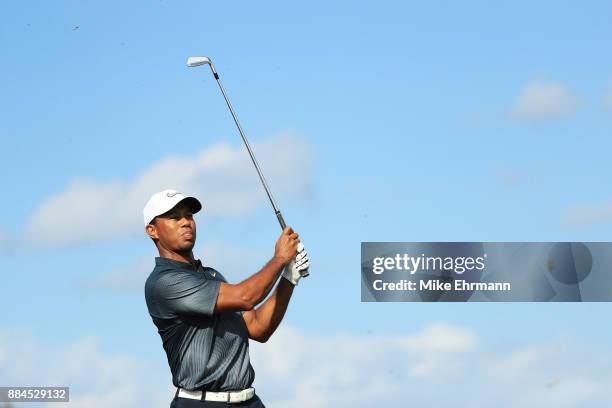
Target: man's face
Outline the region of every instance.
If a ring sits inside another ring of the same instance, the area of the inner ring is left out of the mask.
[[[159,246],[174,252],[187,252],[193,249],[196,239],[196,226],[191,209],[186,203],[180,203],[168,212],[156,217],[154,227],[149,226],[147,229],[151,238],[156,238]]]

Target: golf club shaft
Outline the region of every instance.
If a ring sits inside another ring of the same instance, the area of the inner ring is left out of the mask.
[[[280,225],[283,230],[286,228],[286,224],[280,211],[277,206],[256,158],[246,137],[225,90],[211,60],[210,64],[209,64],[219,87],[231,114],[254,165],[270,201]]]
[[[280,225],[283,230],[286,228],[286,224],[280,211],[277,206],[256,158],[240,124],[236,114],[233,108],[212,61],[208,58],[201,57],[199,61],[196,60],[194,66],[205,64],[209,65],[221,92],[229,109],[235,123],[259,176],[260,179],[267,194]],[[305,277],[309,276],[309,270],[300,271],[301,276]]]

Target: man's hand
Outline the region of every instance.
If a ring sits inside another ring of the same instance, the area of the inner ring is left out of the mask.
[[[308,270],[309,266],[309,259],[304,247],[300,241],[297,247],[297,253],[296,257],[289,262],[285,267],[282,276],[290,282],[295,286],[301,278],[304,271]]]
[[[297,233],[295,233],[291,227],[286,227],[281,234],[277,241],[275,245],[275,251],[274,258],[278,258],[285,266],[292,260],[296,257],[299,240],[298,237],[299,237]]]

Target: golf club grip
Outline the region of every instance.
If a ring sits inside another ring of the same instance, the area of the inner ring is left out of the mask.
[[[283,230],[286,228],[286,224],[280,211],[277,211],[276,214],[280,225]],[[309,276],[309,274],[308,270],[304,271],[301,271],[300,274],[302,278]]]
[[[282,230],[283,230],[286,228],[286,224],[282,215],[280,211],[276,211],[276,215]]]

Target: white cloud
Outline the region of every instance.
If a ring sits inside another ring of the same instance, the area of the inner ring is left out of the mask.
[[[612,376],[609,371],[612,357],[609,351],[591,346],[588,350],[564,340],[554,339],[540,343],[509,347],[498,344],[484,344],[472,330],[444,323],[434,323],[414,332],[405,334],[358,336],[348,334],[318,335],[283,325],[266,344],[251,342],[250,353],[256,376],[254,385],[265,404],[271,408],[291,407],[300,408],[395,406],[475,407],[490,406],[505,408],[555,407],[564,408],[603,408],[612,405]],[[156,363],[110,352],[103,352],[96,337],[84,337],[68,344],[50,347],[33,340],[31,333],[0,331],[0,377],[5,384],[67,385],[71,387],[71,407],[135,407],[140,406],[167,407],[173,396],[169,370],[162,355]]]
[[[257,374],[256,387],[268,407],[342,407],[401,406],[470,407],[493,406],[503,408],[523,408],[540,406],[577,407],[608,407],[612,398],[607,391],[612,383],[608,368],[611,355],[594,352],[591,355],[558,340],[506,350],[481,344],[475,333],[467,329],[438,322],[412,334],[358,337],[349,335],[325,336],[312,335],[290,327],[281,327],[267,344],[251,344],[251,358]]]
[[[452,380],[454,375],[460,375],[465,370],[462,360],[474,350],[477,344],[476,336],[468,330],[445,324],[434,324],[413,335],[377,336],[358,337],[347,335],[338,335],[334,337],[313,336],[285,326],[277,332],[267,344],[252,343],[251,356],[258,378],[264,378],[259,383],[270,400],[269,406],[276,407],[378,406],[406,394],[406,387],[410,384],[437,384]]]
[[[410,370],[411,374],[417,377],[429,377],[442,367],[448,367],[449,361],[449,356],[455,354],[461,354],[473,350],[476,346],[477,342],[476,337],[472,332],[464,329],[444,324],[436,324],[425,328],[422,332],[399,340],[404,350],[420,357]]]
[[[104,407],[127,408],[143,406],[167,408],[173,396],[172,384],[165,383],[169,376],[162,374],[163,367],[140,361],[128,356],[103,353],[100,347],[98,338],[86,336],[66,345],[55,347],[48,347],[32,339],[32,334],[25,332],[0,332],[0,351],[5,357],[0,363],[0,376],[4,385],[39,386],[70,386],[70,406],[88,408]],[[66,404],[57,403],[52,405],[62,406]]]
[[[600,378],[575,376],[569,374],[553,389],[544,387],[525,384],[524,393],[514,396],[512,403],[509,407],[516,408],[547,407],[569,408],[582,407],[604,407],[612,403],[612,399],[604,397],[604,403],[598,404],[592,404],[591,401],[599,396],[608,394],[606,388],[612,385],[611,377],[601,379]]]
[[[557,339],[547,343],[526,346],[483,363],[484,372],[493,379],[501,387],[524,390],[508,402],[510,407],[554,406],[566,408],[586,406],[593,407],[603,407],[612,403],[612,399],[606,389],[612,385],[612,378],[606,368],[610,356],[605,354],[598,357],[596,353],[585,353],[574,348],[566,342]]]
[[[605,223],[612,220],[612,201],[608,201],[597,205],[587,204],[574,205],[569,207],[566,212],[562,221],[562,224],[567,227],[582,227],[594,225],[600,223]]]
[[[151,194],[166,188],[175,188],[201,198],[206,216],[249,215],[266,203],[267,198],[243,145],[220,143],[212,146],[191,157],[168,157],[152,165],[131,181],[117,180],[96,180],[81,178],[73,179],[65,189],[42,203],[29,220],[26,230],[26,236],[31,242],[41,245],[66,245],[102,241],[139,233],[144,234],[141,219],[142,208]],[[310,178],[314,156],[309,144],[294,136],[285,135],[261,141],[253,146],[265,174],[272,186],[275,193],[287,193],[304,199],[312,190]]]
[[[536,80],[526,85],[517,98],[512,109],[512,116],[519,120],[534,121],[544,121],[560,119],[572,115],[579,108],[580,101],[565,84]]]
[[[521,374],[536,369],[548,359],[554,359],[554,356],[564,351],[564,344],[557,342],[553,345],[549,344],[543,345],[532,345],[516,350],[510,352],[484,363],[483,367],[487,374],[501,381],[515,381],[519,378]]]

